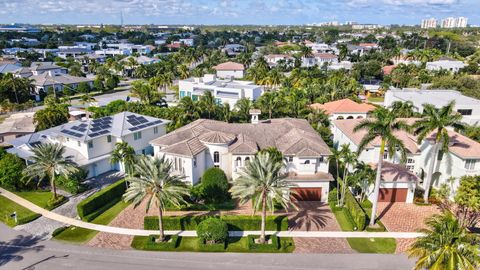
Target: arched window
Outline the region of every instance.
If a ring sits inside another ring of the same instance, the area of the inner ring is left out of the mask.
[[[249,164],[250,160],[250,157],[246,157],[244,162],[245,164],[245,166]]]
[[[363,119],[363,116],[358,116],[357,119]]]
[[[310,160],[307,160],[303,163],[306,164],[310,164]]]
[[[354,119],[354,117],[352,116],[348,116],[347,119]]]
[[[338,115],[337,120],[343,120],[345,118],[343,116],[339,116]]]
[[[215,151],[213,155],[214,163],[219,163],[219,152],[217,151]]]
[[[237,157],[236,160],[236,167],[240,167],[241,165],[241,157]]]

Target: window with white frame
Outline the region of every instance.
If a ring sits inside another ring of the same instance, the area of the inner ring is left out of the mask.
[[[213,155],[214,163],[219,163],[220,159],[219,158],[219,152],[217,151],[215,151]]]
[[[250,157],[246,157],[244,161],[245,166],[247,166],[248,165],[250,161]]]
[[[235,162],[235,166],[237,167],[241,167],[242,162],[240,161],[242,161],[241,157],[237,157]]]
[[[383,155],[383,159],[388,159],[388,151],[385,150]]]
[[[406,167],[409,171],[413,172],[414,170],[414,165],[406,165]]]
[[[107,142],[110,143],[111,143],[112,140],[111,135],[107,135]]]
[[[288,162],[292,163],[293,161],[293,156],[289,156],[288,158]]]
[[[466,159],[465,165],[465,169],[470,170],[474,170],[475,168],[476,162],[477,160],[472,159],[468,159],[467,161]]]
[[[81,142],[79,141],[77,141],[78,148],[79,147],[81,146]]]
[[[134,140],[138,140],[142,138],[142,134],[140,130],[139,132],[136,132],[132,135],[134,135]]]

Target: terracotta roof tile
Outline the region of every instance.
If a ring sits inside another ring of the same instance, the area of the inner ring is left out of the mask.
[[[369,104],[361,103],[357,103],[349,99],[344,99],[322,104],[316,103],[310,105],[311,108],[317,110],[325,110],[328,114],[341,113],[367,113],[375,109],[375,106]]]
[[[229,61],[229,62],[222,63],[218,65],[213,67],[213,69],[217,70],[243,70],[245,69],[243,64],[238,63]]]

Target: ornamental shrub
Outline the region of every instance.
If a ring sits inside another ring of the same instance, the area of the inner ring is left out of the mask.
[[[223,202],[229,199],[230,195],[228,191],[229,187],[228,180],[226,174],[221,169],[213,167],[205,171],[201,179],[201,181],[198,194],[208,203],[216,203]]]
[[[80,202],[77,206],[77,210],[78,214],[82,220],[86,221],[90,221],[98,216],[115,204],[121,200],[126,188],[125,180],[120,180],[96,193]]]
[[[223,243],[227,240],[228,236],[228,227],[226,222],[217,218],[210,218],[206,219],[198,224],[197,229],[197,235],[201,243],[212,244],[219,243]]]
[[[10,190],[17,191],[21,191],[19,190],[25,189],[26,185],[24,181],[22,181],[22,172],[25,167],[25,162],[21,159],[15,155],[6,152],[0,160],[0,186]]]

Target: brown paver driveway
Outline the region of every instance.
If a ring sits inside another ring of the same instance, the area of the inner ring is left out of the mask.
[[[388,231],[397,232],[415,232],[420,229],[425,228],[425,220],[435,214],[439,214],[440,210],[438,206],[434,205],[426,206],[419,206],[414,204],[379,202],[377,214],[380,219],[387,229]],[[397,244],[396,253],[404,253],[414,241],[413,239],[397,239]]]
[[[289,226],[290,230],[307,231],[341,231],[341,229],[329,207],[328,204],[317,202],[298,202],[298,211],[291,211],[289,214]],[[351,253],[353,252],[345,238],[294,238],[295,245],[296,247],[294,253]]]

